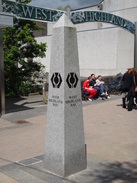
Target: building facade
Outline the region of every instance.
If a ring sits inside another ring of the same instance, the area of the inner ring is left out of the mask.
[[[90,75],[91,73],[95,73],[95,75],[110,76],[114,75],[120,72],[123,73],[128,69],[126,68],[134,67],[134,35],[122,28],[115,26],[111,24],[99,22],[91,22],[87,23],[76,24],[77,31],[78,45],[79,57],[80,71],[80,75],[86,77]],[[132,22],[137,22],[137,0],[105,0],[96,5],[78,10],[96,10],[103,11],[114,14],[121,17],[126,19]],[[50,62],[50,52],[51,46],[52,28],[55,23],[48,23],[47,30],[47,36],[37,38],[37,42],[46,42],[47,44],[46,58],[45,58],[39,60],[46,66],[46,72],[49,72]]]

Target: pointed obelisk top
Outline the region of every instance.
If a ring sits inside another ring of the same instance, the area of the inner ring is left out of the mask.
[[[75,28],[74,24],[73,24],[69,18],[65,15],[65,12],[55,24],[53,28],[62,27],[74,27]]]

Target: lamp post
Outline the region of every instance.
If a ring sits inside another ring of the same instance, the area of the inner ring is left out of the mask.
[[[2,27],[0,27],[0,114],[5,114],[5,93],[4,78],[4,68],[3,53],[3,34]],[[2,0],[0,0],[0,12],[2,12]]]
[[[134,40],[134,68],[137,68],[137,22],[135,22],[135,33],[134,37],[135,35]]]
[[[0,115],[3,114],[5,114],[5,92],[4,77],[4,66],[3,51],[3,32],[2,28],[11,27],[13,27],[13,14],[9,13],[7,13],[3,12],[2,4],[2,0],[0,0]]]

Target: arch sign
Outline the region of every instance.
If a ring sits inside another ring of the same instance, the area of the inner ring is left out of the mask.
[[[27,5],[11,1],[7,1],[3,3],[3,11],[9,13],[13,13],[17,18],[22,19],[33,20],[49,22],[56,22],[62,15],[66,11],[54,10],[37,7]],[[134,34],[135,32],[135,24],[127,20],[116,15],[101,11],[73,11],[71,12],[70,13],[70,18],[74,24],[82,23],[87,22],[99,22],[110,23],[114,25],[119,26],[125,29]]]
[[[119,26],[127,30],[132,33],[136,32],[135,31],[135,24],[125,19],[120,17],[113,14],[107,13],[108,12],[98,11],[77,11],[75,12],[71,12],[71,19],[74,24],[78,23],[87,22],[99,22],[110,23],[114,25]]]
[[[27,5],[11,1],[5,1],[2,6],[3,6],[3,11],[6,13],[12,13],[14,14],[16,18],[22,19],[33,20],[40,21],[51,22],[55,22],[61,17],[64,12],[65,14],[65,11],[54,10],[48,9],[37,7]]]

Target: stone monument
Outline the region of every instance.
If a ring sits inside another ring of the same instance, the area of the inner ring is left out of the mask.
[[[87,168],[86,149],[84,135],[83,116],[81,96],[81,86],[79,68],[77,41],[76,29],[68,17],[64,13],[62,16],[54,26],[53,28],[52,39],[51,55],[50,66],[49,83],[48,100],[47,119],[46,128],[45,153],[44,158],[44,167],[49,171],[60,176],[65,177],[75,173],[83,170]]]

